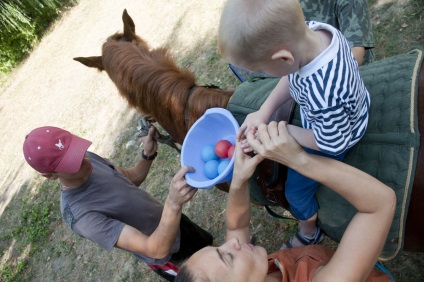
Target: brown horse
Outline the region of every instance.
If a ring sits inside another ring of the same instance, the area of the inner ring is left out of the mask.
[[[150,115],[168,132],[177,143],[182,144],[185,136],[192,124],[203,115],[208,108],[217,107],[225,108],[234,91],[221,90],[217,88],[196,86],[194,74],[189,71],[178,67],[171,58],[167,49],[161,48],[151,50],[145,41],[135,34],[135,24],[125,10],[123,14],[124,34],[116,34],[108,38],[102,49],[102,57],[74,58],[87,66],[105,70],[118,89],[120,93],[128,102],[132,106],[142,113]]]
[[[121,95],[127,100],[130,105],[145,114],[152,116],[174,139],[177,143],[182,144],[184,138],[190,127],[197,119],[201,117],[208,108],[217,107],[226,108],[228,101],[234,91],[228,91],[206,87],[196,85],[194,75],[187,70],[178,68],[169,55],[167,50],[162,48],[151,50],[145,41],[135,34],[135,24],[125,10],[123,14],[124,32],[113,35],[107,39],[102,48],[102,56],[74,58],[78,61],[89,67],[105,70],[117,87]],[[424,251],[424,218],[422,204],[424,200],[424,140],[421,138],[416,170],[406,226],[404,250],[413,251]],[[424,133],[424,69],[421,65],[419,85],[418,111],[419,131]],[[220,186],[221,191],[226,189]]]

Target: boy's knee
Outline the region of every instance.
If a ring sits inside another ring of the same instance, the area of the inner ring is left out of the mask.
[[[291,212],[297,219],[302,220],[308,220],[314,216],[318,211],[319,207],[317,201],[315,201],[307,205],[299,207],[294,206],[290,205],[290,210]]]

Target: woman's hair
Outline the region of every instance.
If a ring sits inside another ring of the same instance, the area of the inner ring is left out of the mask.
[[[184,263],[181,268],[180,268],[176,277],[174,281],[177,282],[210,282],[210,280],[208,278],[203,276],[196,272],[196,273],[189,268],[186,263]]]
[[[306,27],[305,21],[302,10],[297,0],[228,0],[225,5],[222,13],[219,28],[218,43],[218,47],[222,56],[230,62],[237,64],[237,62],[248,63],[257,63],[264,59],[267,54],[274,49],[284,44],[288,44],[295,40],[304,34]]]

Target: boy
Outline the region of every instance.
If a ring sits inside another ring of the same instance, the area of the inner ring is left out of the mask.
[[[223,57],[233,64],[251,71],[261,71],[282,78],[258,111],[248,115],[237,133],[237,139],[244,139],[246,131],[263,123],[268,123],[271,116],[279,106],[292,97],[300,106],[302,122],[302,127],[288,125],[289,132],[309,153],[323,155],[340,161],[349,149],[358,142],[365,132],[368,123],[369,95],[360,76],[357,63],[353,56],[346,39],[338,30],[327,24],[316,22],[305,22],[302,10],[297,0],[229,0],[224,7],[219,28],[219,48]],[[289,168],[286,186],[286,197],[290,205],[291,211],[299,220],[299,230],[293,238],[283,244],[282,248],[287,248],[320,243],[324,237],[316,223],[318,204],[314,196],[319,184]],[[243,148],[244,152],[252,151],[245,141]]]

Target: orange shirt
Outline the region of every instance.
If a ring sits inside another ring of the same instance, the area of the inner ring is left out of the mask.
[[[297,281],[311,281],[315,273],[318,268],[327,264],[333,255],[335,251],[320,245],[313,245],[307,246],[281,250],[269,255],[268,260],[269,267],[268,274],[277,271],[281,271],[283,275],[282,282]],[[374,268],[367,280],[369,282],[392,281],[389,276],[380,270]]]

